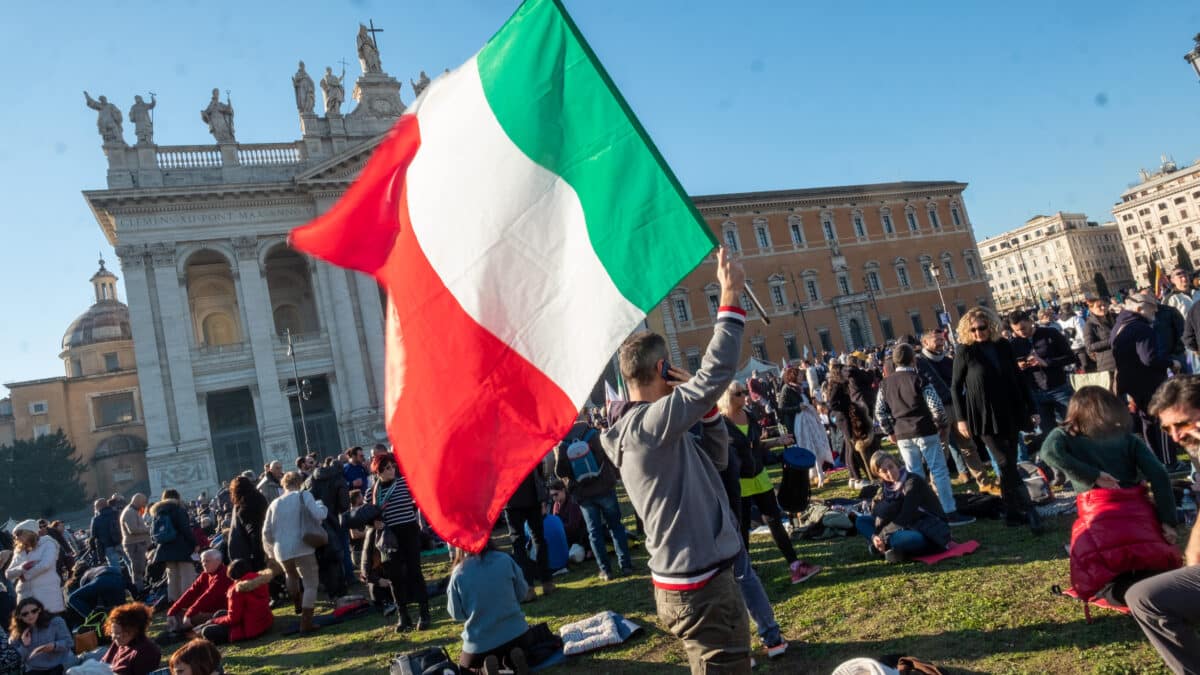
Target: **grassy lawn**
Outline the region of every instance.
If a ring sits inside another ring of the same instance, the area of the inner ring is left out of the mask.
[[[1048,533],[1036,539],[1024,528],[1006,528],[1001,521],[982,521],[955,529],[956,540],[977,539],[982,545],[975,554],[929,567],[919,563],[888,565],[869,558],[862,537],[796,543],[799,556],[825,567],[825,571],[803,584],[791,586],[782,557],[768,536],[752,538],[752,555],[791,648],[783,658],[767,663],[765,652],[757,648],[758,673],[830,673],[839,663],[854,657],[901,653],[916,656],[959,673],[1006,673],[1067,674],[1168,673],[1129,617],[1097,608],[1088,626],[1080,603],[1051,595],[1053,584],[1069,585],[1066,551],[1073,515],[1047,519]],[[225,649],[229,673],[385,673],[390,656],[430,644],[443,645],[455,657],[459,648],[459,626],[447,618],[444,595],[433,601],[435,628],[413,639],[392,632],[393,621],[372,614],[304,638],[280,636],[284,628],[297,622],[290,609],[278,611],[276,627],[263,639]],[[643,625],[644,631],[623,645],[573,659],[557,671],[596,673],[686,673],[686,658],[678,642],[657,626],[644,549],[637,547],[633,552],[640,574],[604,583],[598,580],[591,560],[557,579],[558,592],[524,606],[530,623],[547,621],[552,628],[610,608]],[[836,485],[815,491],[815,498],[851,496],[842,473]],[[425,566],[427,580],[449,573],[443,556]]]

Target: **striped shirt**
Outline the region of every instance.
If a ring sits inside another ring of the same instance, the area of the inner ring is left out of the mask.
[[[381,482],[376,485],[372,501],[382,510],[382,520],[387,527],[415,522],[417,518],[415,505],[405,479],[403,475],[397,474],[396,480],[387,483]]]

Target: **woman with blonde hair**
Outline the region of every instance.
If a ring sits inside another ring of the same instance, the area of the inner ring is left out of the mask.
[[[62,588],[62,581],[57,571],[59,548],[50,536],[39,536],[39,524],[33,520],[25,520],[14,528],[14,552],[5,575],[8,580],[15,583],[16,599],[18,603],[30,597],[38,599],[49,613],[57,615],[65,612],[65,603]]]
[[[745,403],[749,393],[745,383],[734,380],[718,400],[718,406],[729,434],[730,455],[736,455],[739,465],[740,507],[738,517],[740,531],[746,551],[749,551],[749,529],[752,508],[756,506],[771,532],[773,538],[788,565],[792,583],[800,583],[820,570],[799,560],[782,520],[783,513],[775,493],[773,484],[766,468],[766,458],[770,447],[762,439],[762,430],[754,419],[745,412]],[[774,447],[789,443],[791,438],[786,436],[774,442]]]
[[[955,357],[951,390],[954,406],[959,415],[958,432],[985,446],[1000,469],[1001,494],[1006,508],[1006,524],[1014,526],[1026,521],[1035,534],[1040,534],[1044,528],[1017,471],[1017,441],[1020,430],[1031,430],[1038,422],[1031,392],[1021,379],[1015,357],[1010,344],[1001,337],[999,318],[990,308],[978,306],[967,311],[960,320],[958,327],[959,348]]]

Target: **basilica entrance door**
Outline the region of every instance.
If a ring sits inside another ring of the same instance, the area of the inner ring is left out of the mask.
[[[249,389],[244,388],[227,392],[211,393],[206,396],[211,438],[218,479],[223,483],[249,469],[259,474],[263,463],[260,439],[257,427],[253,401]]]

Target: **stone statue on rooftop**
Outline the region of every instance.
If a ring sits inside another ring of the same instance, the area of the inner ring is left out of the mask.
[[[365,25],[360,24],[360,29],[357,36],[357,51],[361,67],[364,74],[373,73],[381,73],[382,69],[379,52],[372,35]]]
[[[100,96],[98,101],[91,98],[88,92],[84,91],[87,107],[98,111],[97,125],[100,134],[105,145],[124,145],[122,124],[123,120],[121,112],[114,104],[110,103],[104,95]]]
[[[422,92],[430,83],[430,79],[423,69],[420,73],[419,79],[415,82],[411,80],[410,81],[414,91],[414,96],[419,96]]]
[[[300,60],[298,70],[292,78],[294,87],[297,107],[299,113],[312,113],[315,103],[315,89],[313,80],[306,71],[304,62]]]
[[[325,105],[325,111],[327,116],[340,116],[340,107],[344,100],[345,95],[343,82],[345,74],[344,70],[341,77],[333,75],[331,67],[327,67],[325,76],[322,79],[320,84],[324,95]]]
[[[227,95],[227,101],[223,103],[219,100],[219,89],[215,88],[212,91],[212,97],[207,107],[201,111],[201,118],[209,127],[210,132],[218,143],[232,143],[236,142],[234,134],[234,111]]]
[[[135,96],[135,102],[129,111],[129,119],[135,126],[135,133],[138,145],[147,144],[153,144],[153,119],[150,111],[156,106],[156,97],[151,93],[151,102],[147,104],[140,95]]]

